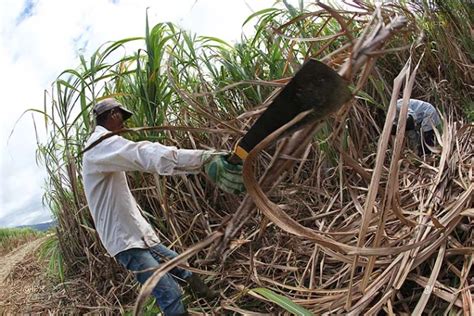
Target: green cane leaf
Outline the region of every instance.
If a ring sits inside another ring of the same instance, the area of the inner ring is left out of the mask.
[[[295,303],[288,298],[282,295],[276,293],[268,289],[264,288],[256,288],[251,290],[252,291],[264,297],[268,300],[278,305],[294,315],[303,316],[309,316],[313,315],[312,313],[303,307]]]

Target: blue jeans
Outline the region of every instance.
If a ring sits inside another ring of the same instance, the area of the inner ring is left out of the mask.
[[[158,244],[152,247],[144,249],[136,248],[129,249],[119,253],[115,257],[124,267],[134,273],[139,283],[144,284],[148,278],[152,275],[154,271],[138,272],[152,268],[155,268],[165,261],[163,258],[170,259],[176,257],[177,253],[160,244]],[[156,285],[152,292],[161,311],[167,316],[183,314],[186,310],[181,300],[182,292],[180,287],[174,278],[183,280],[188,278],[193,274],[189,271],[175,266],[170,272],[165,274]]]

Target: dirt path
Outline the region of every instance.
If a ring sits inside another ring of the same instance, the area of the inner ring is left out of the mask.
[[[44,237],[37,239],[22,245],[4,256],[0,258],[0,287],[3,287],[4,280],[5,280],[14,266],[19,262],[28,254],[36,249],[47,237]]]

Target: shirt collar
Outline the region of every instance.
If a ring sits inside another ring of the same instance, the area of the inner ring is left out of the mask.
[[[95,132],[109,132],[109,130],[104,127],[100,125],[97,125],[95,128]]]

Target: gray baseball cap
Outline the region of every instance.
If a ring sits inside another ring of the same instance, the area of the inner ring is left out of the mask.
[[[124,121],[131,117],[134,113],[128,110],[120,103],[115,99],[113,98],[107,98],[100,102],[95,105],[93,109],[93,112],[96,118],[97,117],[106,112],[115,108],[119,108],[122,111],[123,115],[123,119]]]

